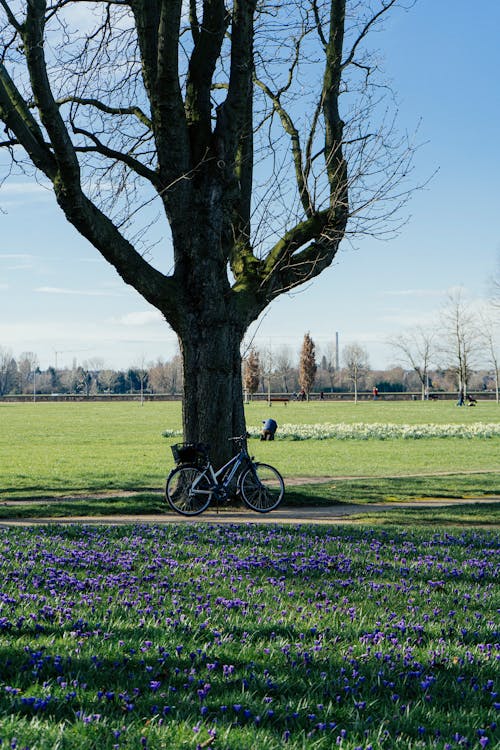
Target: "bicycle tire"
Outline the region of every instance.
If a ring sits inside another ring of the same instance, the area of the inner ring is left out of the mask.
[[[257,512],[264,513],[270,512],[278,507],[282,500],[285,492],[284,481],[281,475],[274,467],[267,464],[256,462],[251,466],[241,475],[240,486],[241,495],[245,504],[251,509]]]
[[[192,516],[200,514],[209,506],[212,495],[211,486],[207,477],[198,466],[185,465],[176,468],[170,473],[167,479],[165,494],[167,502],[173,510],[182,515],[188,516]],[[193,491],[193,483],[196,483],[196,487]]]

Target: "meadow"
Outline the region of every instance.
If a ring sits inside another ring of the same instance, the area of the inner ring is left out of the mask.
[[[26,750],[213,749],[220,750],[329,750],[338,746],[344,750],[498,748],[498,694],[498,535],[490,531],[388,530],[351,527],[172,525],[117,528],[74,526],[0,529],[0,746]]]
[[[383,516],[361,516],[345,526],[271,526],[190,524],[105,526],[75,524],[0,528],[0,746],[21,750],[184,750],[332,750],[499,748],[497,720],[499,535],[494,526],[498,503],[456,507],[384,511]],[[452,408],[452,404],[293,404],[273,410],[282,436],[273,443],[249,442],[257,457],[275,463],[289,479],[288,502],[300,504],[416,498],[435,488],[443,495],[499,491],[498,407],[489,403],[473,409]],[[180,438],[162,434],[180,429],[179,404],[1,404],[0,516],[165,511],[158,489],[172,464],[169,446]],[[269,411],[263,404],[247,406],[248,427],[256,432]],[[331,435],[332,425],[342,426],[343,436],[317,438],[318,424]],[[451,436],[451,425],[468,437]],[[293,477],[310,482],[293,486]]]
[[[454,402],[389,402],[378,401],[357,404],[320,402],[280,404],[251,403],[246,406],[247,425],[252,435],[257,436],[263,419],[272,414],[279,423],[278,437],[273,443],[261,443],[256,436],[250,440],[250,449],[257,459],[274,464],[289,483],[288,502],[301,503],[311,498],[316,502],[369,502],[430,496],[455,496],[493,494],[500,489],[500,408],[494,402],[480,402],[476,408],[456,407]],[[124,490],[137,494],[131,501],[140,512],[151,512],[158,508],[159,500],[151,491],[160,491],[173,462],[169,445],[180,440],[181,408],[179,402],[91,403],[0,403],[0,500],[9,500],[120,492]],[[298,478],[309,483],[309,488],[298,490],[292,481]],[[332,483],[319,485],[314,483],[325,477],[332,477]],[[122,510],[124,498],[113,505]]]

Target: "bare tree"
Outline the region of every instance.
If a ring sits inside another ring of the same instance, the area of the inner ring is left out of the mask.
[[[243,375],[244,389],[246,396],[252,396],[258,389],[261,376],[261,371],[260,360],[258,351],[253,348],[251,348],[243,363],[244,373]]]
[[[329,383],[329,387],[333,390],[335,383],[335,376],[337,371],[338,359],[337,344],[333,342],[329,341],[324,348],[324,355],[323,369],[328,373]]]
[[[26,393],[30,390],[33,391],[34,385],[35,372],[39,365],[38,356],[33,352],[24,352],[19,356],[17,364],[18,378],[19,393]]]
[[[117,382],[117,374],[114,370],[107,368],[100,368],[98,375],[98,384],[101,391],[111,393]]]
[[[358,403],[358,392],[360,381],[370,369],[368,353],[364,347],[357,343],[353,343],[344,347],[342,359],[349,379],[353,386],[355,403]]]
[[[184,371],[183,423],[186,440],[211,442],[216,461],[228,455],[228,436],[244,432],[240,344],[248,327],[277,296],[311,280],[330,266],[346,233],[390,235],[409,192],[407,181],[414,149],[395,129],[391,93],[381,82],[376,57],[368,50],[368,37],[394,8],[412,5],[413,0],[291,0],[287,3],[252,0],[62,0],[0,0],[0,117],[5,127],[0,145],[12,157],[12,172],[20,168],[49,183],[65,217],[149,303],[158,309],[179,337]],[[156,258],[159,226],[153,221],[155,214],[169,225],[174,258],[165,250]]]
[[[182,378],[180,357],[177,353],[172,359],[166,362],[159,358],[154,364],[149,366],[148,383],[154,392],[159,393],[163,393],[174,394],[178,392],[182,384]]]
[[[259,353],[260,372],[263,388],[263,390],[267,390],[267,395],[268,405],[271,406],[271,385],[275,367],[274,362],[274,352],[270,343],[269,346],[262,349]]]
[[[491,303],[494,308],[500,309],[500,253],[498,254],[497,267],[496,272],[491,279]]]
[[[493,378],[495,385],[496,402],[499,403],[499,393],[500,389],[499,385],[500,375],[500,355],[498,347],[498,339],[499,325],[498,316],[494,312],[495,305],[493,303],[492,308],[493,315],[485,313],[480,316],[480,339],[489,364],[492,369]]]
[[[444,337],[442,352],[447,367],[454,373],[457,387],[461,399],[465,398],[472,368],[476,364],[481,347],[478,322],[477,317],[463,298],[461,289],[450,293],[441,314]]]
[[[86,374],[86,396],[93,395],[99,392],[100,388],[100,373],[104,366],[104,360],[100,357],[92,357],[83,361],[82,366],[83,369]]]
[[[7,394],[15,388],[17,377],[17,364],[12,354],[11,350],[0,347],[0,396]]]
[[[305,333],[299,359],[299,385],[305,392],[308,399],[315,380],[317,369],[315,354],[315,344],[309,333]]]
[[[390,341],[391,346],[403,357],[403,363],[409,364],[414,371],[418,376],[421,388],[421,398],[424,400],[428,391],[429,383],[429,369],[435,353],[434,334],[430,333],[419,327],[397,336]]]
[[[281,377],[282,389],[284,393],[289,393],[291,389],[291,382],[294,372],[294,368],[292,360],[292,353],[290,347],[286,346],[282,346],[278,351],[275,358],[275,373]]]
[[[148,382],[149,371],[149,367],[146,362],[143,354],[131,368],[135,374],[139,382],[140,398],[140,402],[142,406],[144,403],[144,393],[146,386]]]

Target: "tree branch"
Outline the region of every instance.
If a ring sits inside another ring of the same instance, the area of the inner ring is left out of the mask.
[[[252,79],[254,67],[253,54],[254,22],[253,17],[257,0],[234,0],[231,33],[231,63],[228,93],[225,102],[218,108],[216,128],[214,134],[216,139],[218,151],[227,164],[233,165],[240,145],[241,134],[248,131],[248,97],[252,97]]]
[[[150,130],[152,129],[152,123],[150,118],[142,111],[140,107],[135,106],[129,107],[112,107],[94,98],[86,98],[74,96],[69,96],[56,100],[56,104],[60,106],[67,103],[72,103],[80,105],[86,105],[91,106],[107,114],[123,116],[128,115],[133,115],[144,125]]]
[[[212,81],[217,61],[220,55],[222,43],[229,23],[230,17],[225,8],[224,0],[205,0],[203,18],[201,29],[194,36],[196,40],[189,64],[188,75],[186,85],[186,114],[191,137],[191,145],[194,162],[198,161],[201,153],[205,151],[209,145],[212,131],[211,122],[211,97]]]
[[[56,173],[56,164],[53,153],[45,142],[42,130],[30,111],[27,105],[8,73],[4,65],[0,62],[0,116],[10,131],[15,134],[17,140],[24,148],[37,168],[46,174],[52,180]],[[11,145],[11,140],[2,145]]]
[[[367,35],[375,23],[394,5],[399,1],[397,0],[390,0],[386,4],[382,4],[382,8],[375,15],[374,14],[364,26],[351,48],[350,53],[341,65],[342,70],[352,63],[358,47]]]
[[[23,35],[26,59],[36,106],[39,111],[42,122],[48,134],[54,150],[54,156],[58,166],[59,177],[64,176],[65,190],[70,183],[74,189],[80,190],[80,171],[78,162],[67,130],[51,91],[44,54],[44,32],[46,4],[45,0],[30,0],[27,6],[27,12]]]
[[[300,135],[293,122],[291,117],[281,104],[279,95],[272,92],[269,87],[257,78],[255,82],[272,101],[274,109],[280,118],[284,130],[290,136],[295,174],[300,200],[306,216],[310,217],[313,213],[313,206],[312,201],[305,178],[302,160],[302,150],[300,142]]]
[[[74,133],[83,135],[94,143],[94,147],[75,147],[75,152],[85,152],[91,151],[99,153],[106,157],[122,163],[127,166],[138,175],[149,181],[157,190],[161,191],[161,186],[158,175],[155,171],[148,168],[138,160],[125,153],[109,148],[98,139],[96,135],[80,127],[74,126],[73,129]]]
[[[4,9],[8,19],[9,23],[18,33],[22,33],[22,24],[19,23],[16,18],[9,6],[6,0],[0,0],[0,4]]]
[[[286,233],[282,239],[273,247],[263,263],[261,277],[261,285],[267,300],[274,298],[284,291],[292,288],[316,276],[330,264],[334,258],[343,235],[342,219],[329,209],[327,209],[298,224]]]
[[[131,6],[136,25],[143,66],[143,77],[151,106],[153,131],[155,136],[160,177],[164,185],[172,183],[177,177],[190,169],[190,151],[186,117],[179,79],[178,58],[178,43],[182,4],[182,0],[131,0]],[[185,189],[188,183],[182,183]]]

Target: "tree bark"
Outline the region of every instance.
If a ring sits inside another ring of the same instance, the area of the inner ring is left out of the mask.
[[[254,297],[248,294],[242,302],[231,288],[226,271],[227,253],[221,241],[226,213],[224,209],[224,194],[219,175],[208,169],[204,179],[199,179],[197,187],[197,221],[193,222],[191,213],[187,215],[180,234],[184,243],[181,263],[176,264],[176,281],[181,292],[177,297],[175,318],[169,318],[178,336],[183,362],[184,383],[183,400],[183,431],[187,442],[209,442],[211,458],[218,467],[230,457],[233,447],[228,438],[245,434],[240,345],[249,323],[261,311]],[[209,213],[206,209],[208,204],[211,208]]]
[[[219,467],[225,462],[233,450],[229,438],[245,434],[245,419],[242,392],[240,346],[241,340],[241,332],[239,327],[230,322],[222,322],[216,327],[206,326],[200,321],[199,325],[188,335],[179,336],[183,361],[184,379],[183,406],[183,428],[185,440],[189,442],[202,442],[210,436],[210,455],[215,466]]]

